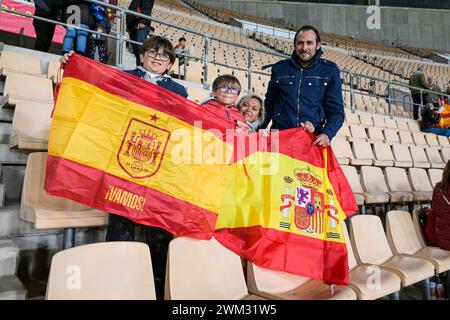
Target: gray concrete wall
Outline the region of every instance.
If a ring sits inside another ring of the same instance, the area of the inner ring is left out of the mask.
[[[432,48],[438,50],[450,51],[450,18],[450,10],[419,9],[411,8],[381,7],[380,15],[381,29],[368,30],[367,21],[369,15],[367,11],[367,6],[359,6],[285,2],[266,0],[196,0],[207,4],[242,11],[256,16],[274,19],[282,19],[286,22],[298,26],[309,24],[315,25],[320,31],[355,37],[361,39],[384,41],[388,43],[397,43],[415,47]]]

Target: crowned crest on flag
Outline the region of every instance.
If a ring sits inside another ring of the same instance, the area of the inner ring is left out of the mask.
[[[170,136],[170,132],[140,120],[132,118],[130,120],[119,150],[117,154],[117,159],[122,169],[132,178],[147,178],[153,176],[158,171],[164,156],[168,141]]]

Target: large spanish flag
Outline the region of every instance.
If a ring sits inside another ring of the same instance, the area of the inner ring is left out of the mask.
[[[312,145],[315,136],[300,129],[292,129],[273,133],[268,139],[258,135],[255,143],[255,135],[241,138],[247,140],[237,152],[236,162],[230,166],[223,200],[216,226],[215,238],[225,246],[252,262],[265,268],[287,272],[322,280],[332,284],[347,284],[348,280],[347,252],[342,230],[344,219],[358,210],[352,191],[330,147],[320,148]]]
[[[64,77],[60,86],[50,131],[45,189],[51,195],[65,197],[103,211],[123,216],[141,224],[160,227],[176,235],[185,235],[205,239],[212,236],[224,189],[227,166],[231,151],[225,137],[226,128],[230,126],[225,117],[221,118],[203,107],[165,89],[134,76],[75,54],[65,68]]]

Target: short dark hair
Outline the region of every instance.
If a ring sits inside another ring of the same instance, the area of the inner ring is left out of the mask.
[[[298,29],[298,30],[295,35],[294,40],[294,45],[295,45],[297,37],[300,32],[307,31],[311,30],[315,32],[316,36],[316,42],[321,42],[320,34],[318,30],[314,27],[310,25],[305,25]]]
[[[170,62],[172,65],[175,61],[176,57],[175,50],[171,42],[166,38],[159,36],[152,36],[144,42],[141,48],[140,53],[143,55],[148,51],[152,49],[158,51],[162,48],[164,52],[170,56]]]
[[[213,82],[212,87],[212,92],[214,92],[218,90],[218,88],[224,85],[237,85],[241,90],[241,85],[239,80],[234,76],[232,75],[227,74],[225,75],[221,75],[216,78]]]
[[[178,42],[185,41],[186,43],[186,38],[182,37],[178,39]]]

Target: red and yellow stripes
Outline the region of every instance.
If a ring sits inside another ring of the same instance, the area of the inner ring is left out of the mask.
[[[67,197],[108,212],[124,215],[140,223],[161,226],[178,235],[193,234],[198,237],[200,232],[205,232],[205,222],[209,231],[205,236],[210,238],[220,205],[224,187],[227,164],[231,153],[229,145],[225,142],[224,134],[227,124],[219,118],[186,99],[138,78],[75,55],[66,67],[54,112],[49,141],[46,187],[48,194]],[[200,120],[202,127],[193,126]],[[218,131],[208,130],[214,126]]]

